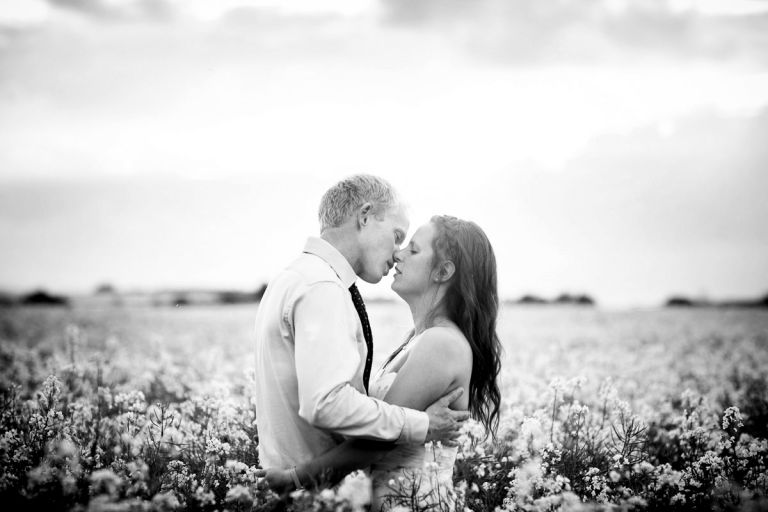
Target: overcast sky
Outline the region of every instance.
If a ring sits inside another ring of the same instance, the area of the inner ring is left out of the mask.
[[[306,237],[317,233],[316,208],[324,189],[351,172],[371,172],[388,178],[409,202],[413,230],[435,213],[447,213],[474,220],[486,230],[496,250],[502,296],[587,292],[607,306],[653,305],[676,293],[714,298],[764,295],[768,287],[768,1],[488,0],[339,0],[333,1],[159,0],[0,0],[0,289],[21,291],[40,286],[63,293],[88,291],[103,281],[121,288],[208,287],[253,288],[273,275],[300,251]],[[385,284],[363,289],[367,295],[392,296]]]

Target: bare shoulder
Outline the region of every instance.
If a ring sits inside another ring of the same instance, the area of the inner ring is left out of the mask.
[[[472,355],[471,348],[468,341],[461,331],[455,326],[442,325],[432,327],[424,331],[420,336],[418,342],[414,344],[413,353],[426,354],[438,361],[442,363],[455,363],[457,367],[462,367],[468,363],[471,368],[472,360]]]

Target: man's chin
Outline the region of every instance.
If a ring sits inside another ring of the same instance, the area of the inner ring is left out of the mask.
[[[364,281],[371,284],[376,284],[378,283],[382,280],[383,276],[382,275],[374,276],[361,275],[360,278]]]

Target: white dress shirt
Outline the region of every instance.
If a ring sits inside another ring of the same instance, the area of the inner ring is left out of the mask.
[[[393,405],[365,395],[362,374],[367,350],[360,320],[351,299],[349,288],[357,278],[347,259],[327,242],[319,238],[309,238],[303,254],[270,282],[259,306],[256,322],[256,409],[259,439],[259,454],[262,467],[285,467],[303,463],[332,448],[345,436],[408,443],[424,443],[429,422],[426,413]]]

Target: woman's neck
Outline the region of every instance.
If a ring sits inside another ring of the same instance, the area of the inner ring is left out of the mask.
[[[446,316],[442,300],[444,294],[438,289],[428,291],[420,296],[407,300],[409,306],[411,311],[414,327],[414,335],[418,335],[427,329],[433,326]]]

